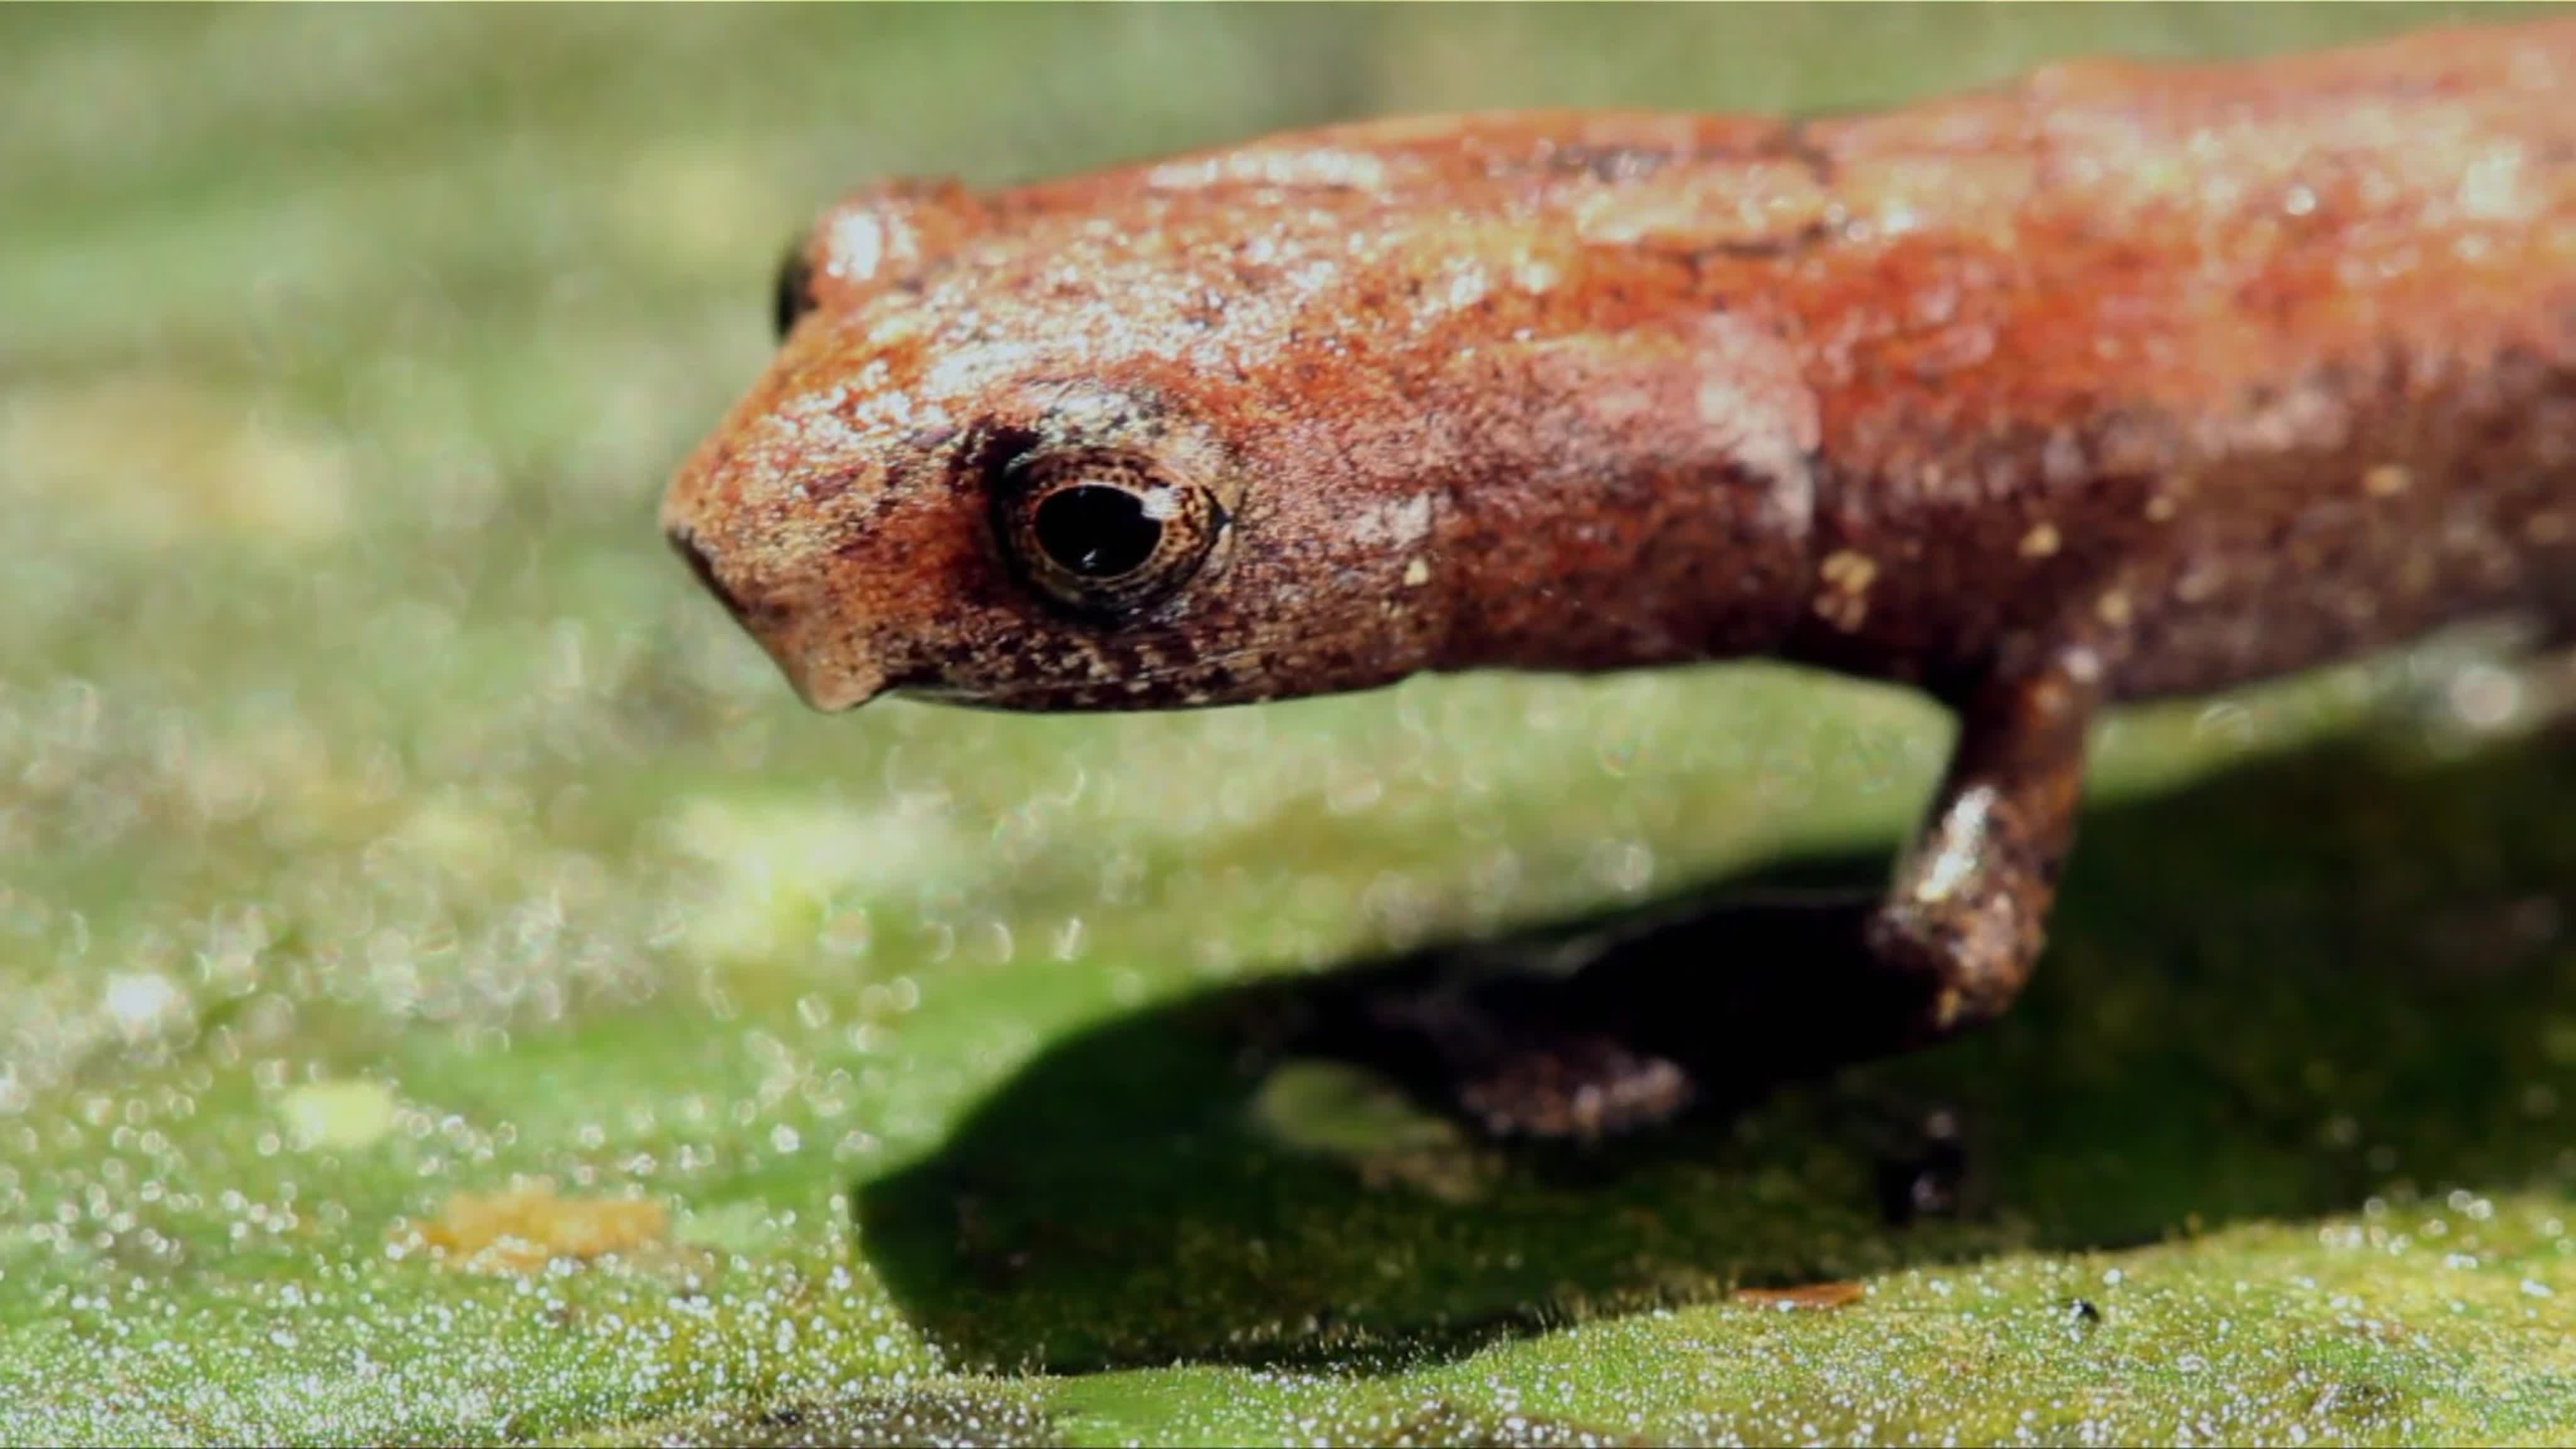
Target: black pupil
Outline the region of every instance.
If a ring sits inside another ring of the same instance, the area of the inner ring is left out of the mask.
[[[1037,542],[1057,565],[1085,578],[1106,579],[1128,574],[1150,560],[1162,537],[1163,523],[1147,514],[1143,498],[1127,489],[1097,485],[1077,485],[1049,495],[1038,504],[1033,521]]]

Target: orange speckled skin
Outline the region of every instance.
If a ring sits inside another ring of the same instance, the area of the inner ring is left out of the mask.
[[[988,194],[934,181],[881,183],[829,211],[803,245],[803,308],[769,371],[680,472],[663,507],[665,528],[815,706],[844,708],[890,687],[1008,709],[1165,708],[1365,688],[1430,668],[1611,669],[1761,653],[1925,686],[1962,713],[1960,755],[1890,894],[1839,925],[1846,961],[1796,929],[1816,982],[1867,982],[1893,1002],[1845,1055],[1920,1043],[1999,1010],[2025,976],[2072,827],[2084,724],[2107,699],[2217,687],[2379,647],[2464,616],[2517,613],[2576,629],[2576,24],[2556,20],[2224,66],[2066,63],[2003,90],[1817,121],[1562,111],[1362,123]],[[995,527],[996,460],[1026,448],[1121,448],[1208,490],[1227,522],[1196,572],[1146,607],[1109,617],[1056,606],[1016,573]],[[1580,1132],[1669,1106],[1622,1057],[1585,1099],[1559,1055],[1537,1076],[1494,1062],[1462,1099],[1499,1126]]]

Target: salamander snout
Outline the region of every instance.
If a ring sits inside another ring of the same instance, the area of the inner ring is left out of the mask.
[[[667,523],[664,535],[701,584],[776,662],[808,705],[826,713],[854,708],[883,692],[889,683],[888,672],[845,640],[835,640],[836,647],[816,648],[809,636],[816,621],[790,601],[771,593],[756,591],[737,578],[729,580],[727,568],[712,553],[704,536],[685,522]]]

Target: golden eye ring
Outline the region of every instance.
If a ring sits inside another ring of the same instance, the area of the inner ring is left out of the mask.
[[[1084,614],[1128,614],[1168,596],[1197,572],[1227,522],[1226,513],[1206,487],[1177,476],[1148,455],[1117,449],[1059,448],[1024,454],[1004,466],[999,493],[999,531],[1014,565],[1032,585],[1055,602]]]

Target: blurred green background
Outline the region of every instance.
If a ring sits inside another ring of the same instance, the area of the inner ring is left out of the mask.
[[[1494,1153],[1346,1068],[1279,1058],[1275,1033],[1334,961],[1817,856],[1865,876],[1917,809],[1947,726],[1910,697],[1753,666],[1600,680],[1452,678],[1361,697],[1189,716],[1025,720],[897,705],[812,717],[662,548],[651,515],[665,474],[764,362],[769,272],[787,236],[837,189],[891,170],[1009,180],[1364,113],[1566,103],[1798,110],[1892,102],[2086,51],[2185,56],[2265,52],[2425,24],[2412,8],[1820,8],[29,9],[0,19],[0,1110],[0,1441],[703,1439],[996,1441],[2563,1440],[2576,1432],[2576,761],[2533,740],[2433,749],[2402,721],[2441,659],[2422,654],[2115,722],[2042,982],[2010,1022],[1975,1040],[1603,1153]],[[566,1204],[641,1201],[620,1253],[473,1259],[452,1205],[519,1186]],[[1732,1290],[1850,1279],[1856,1302],[1789,1312]],[[1961,1176],[1914,1153],[1932,1112],[1959,1123]],[[1890,1214],[1921,1173],[1954,1209]]]

